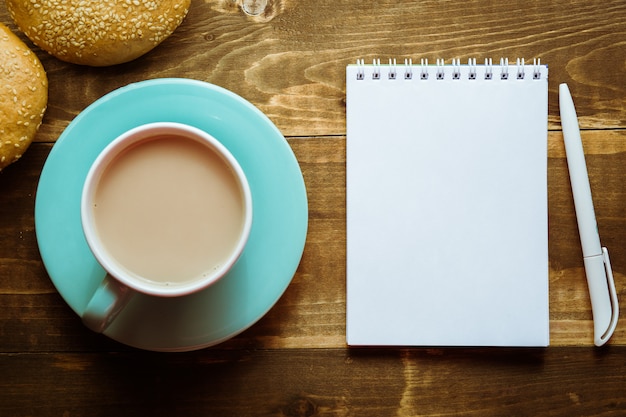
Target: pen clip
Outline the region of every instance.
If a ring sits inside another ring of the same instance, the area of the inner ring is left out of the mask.
[[[601,334],[595,331],[594,342],[596,346],[602,346],[608,341],[614,332],[617,324],[619,313],[619,308],[617,295],[611,266],[608,251],[606,247],[602,247],[603,262],[604,264],[606,275],[607,285],[609,293],[611,306],[611,316],[608,328]]]

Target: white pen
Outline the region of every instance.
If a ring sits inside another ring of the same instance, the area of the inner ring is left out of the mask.
[[[583,255],[584,264],[590,296],[594,326],[594,342],[597,347],[606,343],[613,333],[617,324],[619,312],[618,301],[611,267],[608,252],[605,247],[601,247],[592,198],[585,159],[575,107],[567,84],[560,84],[559,93],[560,114],[566,152],[567,161]]]

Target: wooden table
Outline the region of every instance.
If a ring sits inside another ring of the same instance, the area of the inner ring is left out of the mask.
[[[173,35],[152,52],[128,64],[103,69],[68,65],[34,48],[49,74],[50,104],[35,142],[21,160],[0,173],[0,416],[124,416],[128,415],[303,416],[409,416],[414,415],[523,416],[527,415],[606,416],[626,415],[626,323],[621,321],[608,347],[593,347],[591,314],[558,114],[558,83],[568,82],[578,109],[602,242],[610,249],[617,289],[624,309],[626,294],[626,6],[622,0],[492,1],[220,0],[193,0],[188,17]],[[96,99],[128,83],[158,77],[185,77],[207,81],[228,88],[258,106],[283,131],[299,162],[307,185],[310,212],[308,238],[300,267],[285,294],[264,318],[244,333],[216,347],[187,353],[167,354],[135,350],[87,330],[55,290],[40,260],[32,215],[40,171],[56,139],[75,116]],[[367,62],[376,57],[445,59],[538,57],[549,66],[549,229],[551,347],[544,349],[460,349],[438,348],[350,349],[345,344],[346,213],[345,200],[345,65],[363,57]],[[2,1],[0,20],[17,32]]]

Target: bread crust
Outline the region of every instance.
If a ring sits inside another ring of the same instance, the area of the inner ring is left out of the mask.
[[[130,61],[150,51],[173,33],[187,14],[191,0],[36,0],[6,0],[7,7],[12,17],[22,32],[35,44],[57,58],[70,63],[94,66],[108,66]]]
[[[48,80],[43,67],[37,56],[6,26],[0,23],[0,171],[20,158],[32,141],[42,121],[48,99]]]

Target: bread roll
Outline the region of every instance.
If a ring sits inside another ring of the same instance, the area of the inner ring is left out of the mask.
[[[21,157],[32,141],[41,123],[47,105],[48,95],[48,81],[43,66],[35,54],[7,27],[0,23],[0,170]]]
[[[180,24],[186,15],[190,5],[190,0],[6,0],[8,9],[12,17],[21,30],[38,46],[61,60],[73,63],[94,66],[106,66],[128,62],[150,51],[170,35]]]

